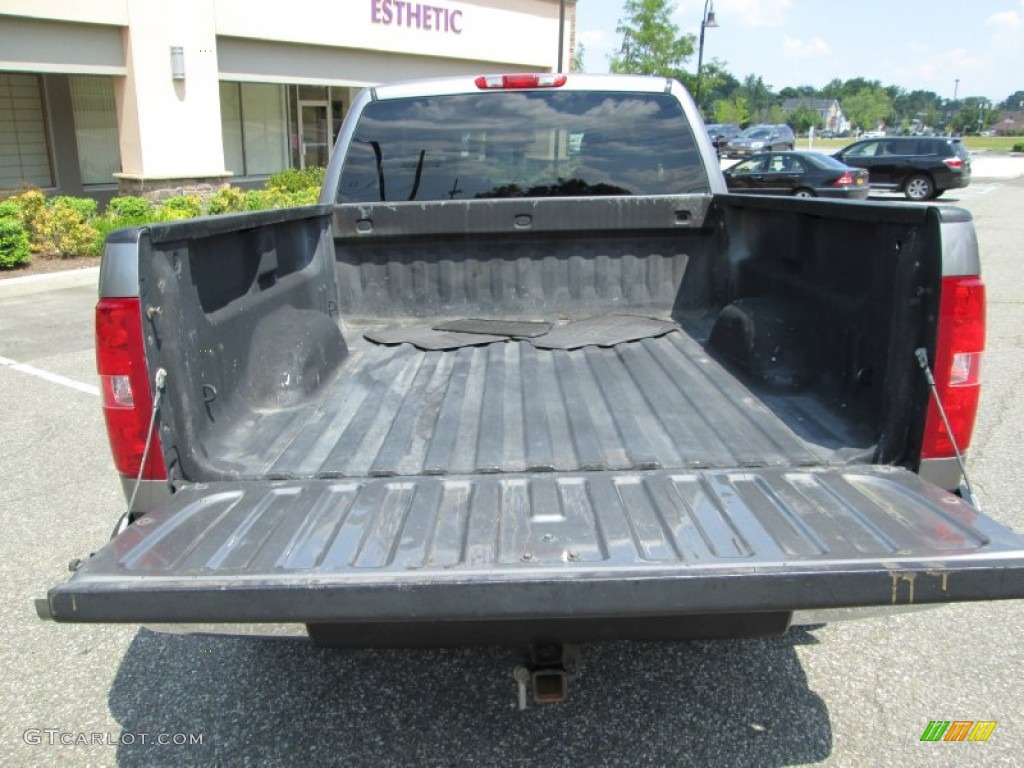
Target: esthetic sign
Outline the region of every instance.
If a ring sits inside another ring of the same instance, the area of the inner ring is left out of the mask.
[[[371,22],[375,24],[454,34],[461,34],[463,30],[463,12],[442,6],[412,2],[405,0],[370,0],[371,8]]]

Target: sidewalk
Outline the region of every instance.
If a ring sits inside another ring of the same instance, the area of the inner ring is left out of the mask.
[[[1024,177],[1024,155],[1000,155],[979,152],[973,153],[971,158],[972,172],[972,179],[1012,179]]]
[[[89,286],[98,287],[99,271],[99,266],[79,269],[0,279],[0,300],[17,296],[24,296],[54,290],[76,287]]]

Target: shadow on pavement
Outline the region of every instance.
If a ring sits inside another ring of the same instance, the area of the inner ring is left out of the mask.
[[[373,650],[329,650],[314,648],[303,641],[163,635],[140,629],[125,655],[109,695],[110,710],[122,727],[118,764],[151,766],[196,764],[405,765],[677,765],[774,766],[816,762],[829,755],[833,741],[828,713],[822,699],[809,689],[794,646],[818,642],[808,631],[796,628],[781,638],[690,643],[612,643],[581,648],[582,673],[571,681],[567,703],[518,711],[512,669],[519,656],[513,649]],[[141,745],[138,734],[203,734],[201,747]]]

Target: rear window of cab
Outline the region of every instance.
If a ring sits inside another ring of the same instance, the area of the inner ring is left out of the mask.
[[[345,158],[336,199],[341,202],[476,200],[515,197],[563,197],[708,193],[708,178],[691,127],[677,99],[670,94],[585,91],[528,91],[446,95],[376,101],[367,105],[360,116]]]

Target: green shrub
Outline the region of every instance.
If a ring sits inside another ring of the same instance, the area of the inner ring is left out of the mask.
[[[305,169],[288,168],[270,176],[264,186],[269,190],[278,190],[291,193],[299,192],[309,188],[314,188],[319,190],[322,185],[326,169],[322,167],[313,167]]]
[[[8,269],[23,265],[29,262],[31,254],[29,236],[24,226],[16,217],[4,215],[0,217],[0,269]]]
[[[252,211],[287,207],[294,205],[290,194],[279,189],[267,189],[263,190],[249,190],[244,193],[244,198],[245,210]]]
[[[123,196],[110,199],[106,214],[124,223],[119,226],[129,226],[133,224],[141,224],[149,221],[153,211],[153,207],[149,200],[135,196]]]
[[[240,189],[228,186],[221,188],[208,202],[207,207],[207,212],[212,215],[240,212],[246,210],[246,202],[245,195]]]
[[[0,219],[10,218],[17,219],[20,224],[21,218],[21,209],[16,202],[9,200],[0,201]]]
[[[111,215],[108,211],[108,214],[94,219],[91,223],[95,230],[96,234],[86,253],[91,256],[98,256],[102,254],[107,237],[112,231],[126,227],[137,226],[146,222],[128,220],[116,215]]]
[[[1014,152],[1024,152],[1024,143],[1017,143],[1013,145],[1012,150]]]
[[[65,257],[71,257],[90,254],[94,251],[97,231],[90,221],[90,215],[85,212],[90,210],[94,213],[97,206],[94,200],[59,196],[52,199],[39,213],[36,219],[35,230],[43,253]]]
[[[19,217],[29,236],[31,250],[36,252],[45,251],[47,244],[41,230],[41,221],[47,209],[47,203],[46,196],[40,190],[32,189],[11,197],[6,201],[17,205],[20,211]]]
[[[318,200],[320,192],[320,187],[313,187],[295,192],[289,195],[289,205],[294,206],[310,205],[315,204]]]
[[[174,221],[198,217],[203,214],[201,197],[196,195],[170,197],[163,201],[157,210],[155,216],[157,221]]]
[[[243,193],[243,203],[246,211],[254,211],[263,210],[268,207],[266,201],[264,191],[260,190],[248,190]]]
[[[98,207],[97,201],[90,198],[80,198],[68,196],[55,196],[48,201],[48,205],[52,207],[61,207],[70,209],[78,213],[84,218],[88,219],[96,215]]]

